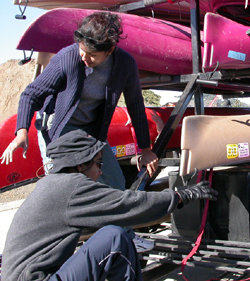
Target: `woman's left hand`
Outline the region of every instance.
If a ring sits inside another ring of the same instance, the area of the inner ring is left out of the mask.
[[[140,170],[142,166],[144,166],[146,167],[150,177],[152,177],[156,170],[157,170],[158,166],[158,158],[154,152],[152,152],[150,148],[144,148],[146,149],[142,149],[142,154],[139,165]]]

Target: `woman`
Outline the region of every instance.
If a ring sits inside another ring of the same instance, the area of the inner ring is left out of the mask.
[[[122,31],[121,20],[118,15],[104,12],[98,12],[90,15],[84,19],[79,29],[75,30],[75,39],[76,43],[63,49],[51,59],[50,63],[34,82],[27,86],[20,98],[15,139],[9,145],[1,157],[3,163],[12,162],[13,152],[19,147],[23,147],[23,155],[25,159],[28,146],[28,130],[35,111],[39,111],[42,117],[46,111],[46,116],[54,114],[53,122],[50,128],[45,128],[42,132],[47,144],[51,141],[68,132],[80,128],[102,141],[106,140],[109,126],[121,93],[123,92],[128,110],[137,136],[138,145],[142,150],[142,156],[139,167],[146,166],[151,177],[159,165],[157,157],[151,150],[148,125],[139,80],[138,70],[135,60],[126,52],[116,46],[121,38]],[[103,181],[115,188],[124,189],[125,183],[121,170],[109,146],[108,145],[103,154],[104,161],[103,174]]]

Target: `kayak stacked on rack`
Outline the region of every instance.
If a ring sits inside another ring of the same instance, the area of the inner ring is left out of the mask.
[[[188,74],[192,72],[192,57],[191,28],[170,22],[152,18],[148,18],[134,15],[119,13],[122,19],[124,33],[124,37],[117,45],[131,54],[136,60],[139,69],[162,74],[169,74],[173,75]],[[74,43],[73,38],[74,33],[82,19],[97,10],[90,10],[67,8],[52,9],[35,20],[27,29],[20,39],[16,49],[40,52],[56,53],[62,48]]]

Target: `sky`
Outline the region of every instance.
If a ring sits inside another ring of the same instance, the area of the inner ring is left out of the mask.
[[[37,8],[27,7],[24,14],[26,15],[26,20],[19,20],[15,19],[15,14],[21,14],[20,10],[18,5],[13,5],[12,0],[0,0],[0,9],[1,13],[0,20],[0,63],[1,64],[11,59],[23,59],[23,51],[16,49],[17,44],[21,36],[29,25],[39,16],[46,12],[46,10],[39,9]],[[31,52],[26,52],[27,56],[29,56]],[[36,58],[36,54],[33,55],[32,58]],[[22,11],[23,10],[24,6],[21,6]]]

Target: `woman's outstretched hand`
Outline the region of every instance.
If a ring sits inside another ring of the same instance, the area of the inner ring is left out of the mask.
[[[13,161],[13,154],[16,149],[20,147],[24,148],[23,149],[23,158],[27,159],[26,158],[26,154],[28,149],[29,143],[28,137],[28,133],[26,129],[21,129],[17,131],[17,134],[15,138],[8,146],[3,153],[0,159],[2,160],[1,163],[2,164],[6,163],[6,165],[7,165]]]

